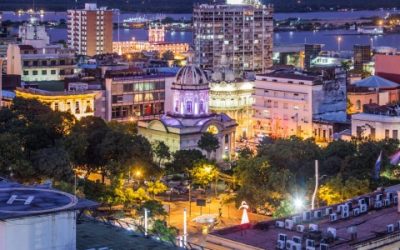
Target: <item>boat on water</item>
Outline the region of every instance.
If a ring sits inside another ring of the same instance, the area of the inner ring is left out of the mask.
[[[374,35],[382,35],[384,34],[384,30],[383,27],[377,26],[366,26],[364,27],[359,27],[357,30],[357,31],[359,34]]]

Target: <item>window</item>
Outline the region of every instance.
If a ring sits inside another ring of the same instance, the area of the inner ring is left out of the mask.
[[[87,101],[86,104],[86,111],[84,112],[89,113],[93,112],[93,109],[92,109],[90,101]]]
[[[58,102],[55,102],[54,105],[54,111],[59,111],[59,106]]]
[[[34,75],[38,75],[38,71],[37,70],[33,70],[32,73]]]
[[[33,66],[38,66],[38,61],[33,61]]]
[[[357,138],[361,138],[363,133],[363,129],[362,126],[357,126],[356,129],[356,134]]]
[[[191,101],[187,101],[186,104],[186,112],[188,113],[192,113],[192,102]]]
[[[179,101],[177,100],[175,104],[175,112],[179,112]]]
[[[124,84],[123,87],[123,91],[126,92],[132,92],[133,90],[133,84]]]
[[[23,64],[23,66],[26,66],[24,67],[29,66],[29,61],[24,61]]]
[[[24,70],[23,73],[25,75],[29,75],[29,72],[26,70]]]
[[[392,134],[393,133],[392,139],[398,139],[398,130],[393,130]]]
[[[43,60],[45,61],[42,61],[42,66],[47,66],[47,61]]]
[[[47,75],[47,70],[42,70],[42,75]]]
[[[283,107],[284,109],[288,109],[288,103],[284,103]]]
[[[80,114],[80,108],[78,100],[75,104],[75,112],[76,114]]]
[[[376,129],[375,128],[371,128],[370,139],[374,140],[375,139]]]
[[[56,74],[56,70],[51,70],[51,75],[55,75]]]
[[[279,106],[277,101],[273,101],[275,102],[272,104],[274,104],[274,108],[278,108]]]
[[[203,100],[200,100],[199,107],[200,113],[203,113],[204,111],[204,104]]]
[[[112,103],[122,103],[123,101],[123,96],[121,95],[113,95],[112,98]]]
[[[390,137],[390,130],[386,129],[385,132],[385,139],[391,138]]]
[[[356,109],[359,110],[361,109],[361,102],[362,101],[358,100],[356,102]]]
[[[61,75],[65,75],[65,70],[60,70],[59,74]]]

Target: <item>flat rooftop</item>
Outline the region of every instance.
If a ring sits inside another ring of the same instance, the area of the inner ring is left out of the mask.
[[[99,203],[84,199],[79,199],[73,195],[43,186],[24,186],[17,183],[12,183],[6,182],[4,183],[0,183],[0,220],[15,219],[19,218],[67,211],[71,211],[97,207]]]
[[[176,250],[180,248],[168,245],[165,243],[146,238],[121,228],[84,218],[83,220],[79,220],[77,224],[77,250],[99,249],[103,247],[108,247],[105,249],[122,250]]]
[[[317,209],[311,212],[312,215],[316,211],[322,211],[321,217],[295,223],[292,229],[286,228],[286,219],[290,220],[294,217],[284,218],[249,225],[248,229],[238,226],[223,229],[212,232],[211,235],[221,238],[224,240],[232,241],[246,245],[250,248],[259,249],[276,249],[278,241],[279,234],[283,234],[287,236],[287,240],[292,240],[293,235],[301,238],[302,247],[306,246],[306,239],[314,239],[316,249],[319,249],[320,243],[327,243],[330,249],[354,249],[355,245],[390,236],[393,234],[400,234],[399,222],[400,218],[400,214],[397,210],[397,193],[391,189],[390,204],[385,206],[384,201],[388,192],[376,192],[367,196],[362,196],[352,199],[352,207],[347,218],[342,218],[341,214],[337,212],[337,220],[331,221],[330,215],[325,215],[327,207]],[[359,208],[358,199],[369,198],[369,205],[367,211],[358,215],[354,215],[353,210]],[[379,208],[375,208],[375,199],[377,194],[382,194],[383,207]],[[333,228],[336,230],[336,237],[333,241],[326,229]],[[389,233],[386,226],[390,224],[394,224],[394,231]],[[296,224],[305,226],[303,233],[298,231]],[[318,225],[318,230],[312,230],[308,228],[310,224]],[[351,230],[357,231],[357,236],[352,238]],[[330,207],[335,213],[339,204]],[[212,236],[210,242],[215,243]],[[302,217],[303,213],[298,215]],[[281,226],[277,225],[281,222]],[[281,227],[283,222],[283,228]]]

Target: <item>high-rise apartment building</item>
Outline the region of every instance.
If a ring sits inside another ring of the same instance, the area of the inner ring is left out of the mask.
[[[310,69],[311,67],[311,61],[319,55],[322,50],[322,44],[305,44],[304,51],[304,68],[306,69]]]
[[[112,53],[112,45],[113,23],[112,16],[113,18],[113,11],[105,8],[97,8],[97,4],[85,4],[85,9],[73,10],[68,10],[68,43],[69,47],[75,49],[76,53],[89,56],[93,56],[99,54]]]
[[[273,27],[272,15],[273,11],[272,6],[262,4],[258,1],[254,0],[242,0],[240,1],[229,1],[225,4],[204,4],[196,5],[194,9],[194,40],[196,55],[195,61],[204,69],[213,69],[220,65],[222,57],[226,57],[230,69],[237,73],[245,71],[252,71],[263,72],[272,65]]]
[[[364,64],[370,62],[372,58],[371,50],[371,46],[369,45],[354,45],[353,49],[354,57],[354,71],[358,73],[362,73],[363,72]]]

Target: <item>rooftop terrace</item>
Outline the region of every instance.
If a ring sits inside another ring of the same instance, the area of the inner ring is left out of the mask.
[[[211,233],[211,237],[206,240],[212,243],[217,243],[221,238],[223,242],[234,242],[245,247],[237,249],[305,249],[309,250],[322,249],[357,249],[357,246],[372,244],[371,242],[379,242],[386,244],[391,241],[400,241],[400,214],[397,210],[397,193],[398,187],[385,191],[378,191],[368,195],[357,197],[345,203],[317,209],[313,211],[306,211],[291,217],[248,225],[248,229],[242,226],[238,226],[219,230]]]

